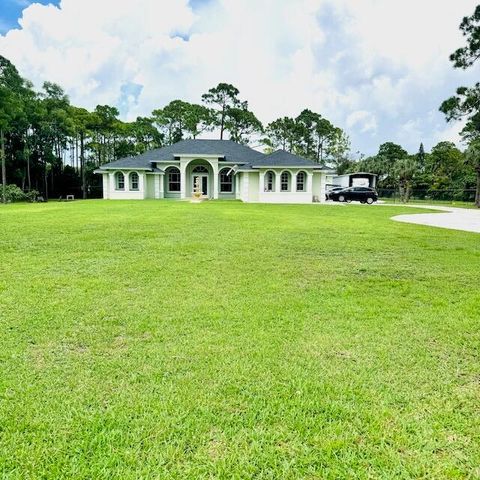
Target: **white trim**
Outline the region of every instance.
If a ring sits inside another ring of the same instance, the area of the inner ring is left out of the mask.
[[[217,154],[198,154],[200,153],[194,154],[183,154],[173,153],[173,156],[192,160],[199,159],[199,160],[204,159],[216,159],[225,158],[225,155]]]

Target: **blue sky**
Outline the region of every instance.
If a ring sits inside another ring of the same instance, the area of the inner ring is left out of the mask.
[[[5,33],[10,29],[19,27],[18,20],[21,16],[24,9],[34,2],[27,0],[0,0],[0,33]],[[36,3],[44,4],[45,5],[50,3],[58,5],[60,0],[38,0]]]
[[[322,114],[350,134],[353,152],[375,153],[382,142],[395,141],[414,153],[422,141],[428,150],[440,140],[458,141],[459,124],[447,124],[438,110],[441,101],[453,94],[458,85],[470,85],[478,80],[479,65],[468,71],[453,70],[448,55],[463,43],[458,27],[462,17],[473,12],[478,0],[437,1],[431,0],[209,0],[71,0],[54,1],[0,0],[0,53],[13,61],[21,73],[39,88],[44,80],[55,81],[64,87],[73,103],[88,108],[101,104],[116,104],[126,120],[146,115],[177,97],[198,103],[202,93],[221,81],[235,84],[262,122],[267,123],[281,116],[295,116],[306,107]]]

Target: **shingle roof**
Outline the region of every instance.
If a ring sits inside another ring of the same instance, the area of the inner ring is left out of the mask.
[[[264,154],[249,147],[229,140],[188,139],[158,149],[154,149],[134,157],[126,157],[104,165],[99,168],[103,169],[124,168],[152,168],[152,162],[174,160],[174,155],[217,155],[220,157],[224,157],[225,161],[239,163],[248,163],[263,158]]]
[[[174,161],[176,155],[215,155],[227,162],[238,164],[240,170],[249,170],[260,167],[310,167],[315,169],[330,170],[329,168],[302,157],[283,150],[278,150],[270,154],[266,155],[247,146],[228,140],[188,139],[160,148],[151,150],[134,157],[127,157],[101,166],[100,169],[145,169],[153,171],[155,162],[168,161]]]
[[[251,163],[252,167],[259,167],[263,166],[272,167],[282,166],[299,167],[310,167],[316,169],[329,170],[328,168],[310,160],[305,158],[288,152],[284,150],[278,150],[257,160]]]

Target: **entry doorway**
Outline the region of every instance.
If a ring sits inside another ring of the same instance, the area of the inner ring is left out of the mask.
[[[202,191],[202,195],[207,196],[208,196],[208,174],[200,174],[194,173],[192,176],[192,192],[196,191],[195,190],[195,186],[198,178],[200,179],[200,183]]]

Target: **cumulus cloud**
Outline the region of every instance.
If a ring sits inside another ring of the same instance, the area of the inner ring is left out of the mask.
[[[375,134],[377,130],[377,122],[375,116],[370,112],[363,110],[358,110],[350,114],[347,118],[346,125],[348,129],[357,128],[363,133],[372,132],[370,133]]]
[[[55,81],[64,87],[74,103],[89,108],[105,103],[118,105],[125,120],[144,115],[176,98],[199,101],[202,93],[222,80],[235,84],[264,123],[285,115],[296,115],[305,107],[318,111],[349,132],[354,149],[370,153],[376,151],[380,142],[389,140],[403,142],[407,148],[415,149],[422,140],[429,147],[442,132],[452,134],[437,109],[442,100],[452,93],[457,85],[473,83],[475,72],[454,72],[448,60],[448,54],[463,43],[457,27],[462,17],[473,12],[476,0],[458,0],[454,2],[374,0],[192,0],[61,0],[59,7],[33,4],[24,9],[19,28],[0,37],[0,53],[11,59],[23,74],[38,86],[45,80]]]

